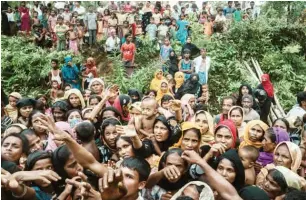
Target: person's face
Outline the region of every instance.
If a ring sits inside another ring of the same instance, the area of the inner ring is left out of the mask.
[[[172,25],[176,25],[176,20],[172,20]]]
[[[156,98],[156,94],[155,96],[154,92],[150,92],[149,95],[149,97],[154,98]]]
[[[165,39],[164,42],[164,44],[168,46],[170,43],[169,39]],[[173,54],[174,54],[174,53],[173,52]]]
[[[32,116],[32,121],[31,121],[33,128],[36,133],[44,133],[45,131],[44,129],[40,127],[42,124],[39,120],[39,119],[42,115],[42,113],[37,113]]]
[[[195,106],[195,97],[191,97],[193,98],[190,98],[189,102],[188,102],[191,108],[194,108]]]
[[[206,51],[205,49],[201,49],[201,51],[200,52],[202,57],[205,57],[207,52]]]
[[[276,144],[272,142],[270,136],[271,136],[270,133],[265,133],[264,136],[264,138],[262,142],[264,152],[270,153],[274,153],[273,152],[276,146]]]
[[[249,92],[249,90],[247,86],[243,86],[241,89],[242,96],[243,95],[250,93]]]
[[[194,130],[190,129],[191,130],[187,130],[184,135],[182,140],[181,149],[184,150],[192,150],[197,151],[199,149],[200,141],[201,143],[200,139],[197,134]]]
[[[86,102],[89,98],[91,94],[91,91],[86,90],[83,96],[83,97]]]
[[[188,186],[183,190],[182,195],[191,197],[192,199],[199,200],[200,196],[200,195],[195,186],[196,185],[190,185]]]
[[[116,143],[116,148],[117,146],[118,153],[121,158],[134,157],[135,155],[133,151],[132,145],[126,141],[122,139],[119,139]]]
[[[16,106],[16,102],[17,104],[18,99],[14,98],[16,97],[9,96],[9,100],[8,98],[9,102],[9,103],[14,109]]]
[[[190,56],[190,53],[184,53],[184,57],[187,58],[191,57]]]
[[[69,12],[69,8],[67,7],[64,8],[65,12]]]
[[[132,40],[132,36],[128,36],[127,39],[127,41],[131,42]]]
[[[170,102],[169,101],[166,101],[162,102],[162,106],[161,104],[162,108],[163,108],[167,110],[169,110],[170,106]]]
[[[281,193],[281,189],[277,182],[273,180],[272,175],[269,173],[266,177],[266,178],[263,185],[263,190],[267,193],[270,198],[270,199],[274,199],[275,197],[280,195]]]
[[[292,159],[288,149],[287,145],[283,144],[284,145],[280,145],[276,150],[273,158],[275,166],[283,166],[289,169],[291,169]]]
[[[264,134],[264,130],[258,125],[254,125],[256,126],[251,127],[249,131],[249,137],[250,141],[255,142],[261,142]]]
[[[251,101],[249,98],[244,98],[242,102],[242,103],[243,108],[247,108],[250,109],[251,107],[252,102]]]
[[[230,99],[225,99],[222,104],[222,113],[224,114],[228,114],[228,113],[230,109],[233,105],[233,101]]]
[[[142,115],[147,119],[149,119],[155,116],[157,112],[157,106],[154,101],[146,100],[141,103]]]
[[[91,99],[89,103],[89,107],[94,108],[97,104],[98,106],[99,100],[96,98],[92,98],[94,99]]]
[[[92,91],[96,94],[98,94],[102,93],[103,89],[103,85],[97,81],[95,81],[91,86]]]
[[[232,146],[233,142],[233,138],[231,133],[230,130],[224,127],[220,127],[222,128],[219,128],[215,135],[215,142],[217,143],[221,143],[226,145],[227,149],[230,149]]]
[[[81,105],[81,102],[79,98],[76,94],[71,94],[69,97],[69,101],[73,108],[75,108]]]
[[[153,24],[154,24],[154,20],[152,19],[150,19],[150,23]]]
[[[161,79],[162,77],[162,72],[160,72],[162,71],[158,72],[156,76],[158,78],[156,79]]]
[[[116,143],[115,142],[116,137],[119,135],[116,130],[115,126],[111,125],[110,125],[106,127],[104,131],[104,138],[107,144],[111,147],[115,147]]]
[[[232,7],[232,2],[229,2],[228,5],[228,7]]]
[[[132,95],[130,96],[132,100],[137,100],[135,101],[139,100],[139,96],[135,95]]]
[[[186,167],[184,163],[184,161],[177,153],[173,153],[169,155],[168,156],[166,160],[166,167],[172,165],[176,166],[178,169],[180,173],[180,175],[175,179],[168,180],[169,182],[174,183],[178,181],[182,176],[185,172],[186,171]]]
[[[53,11],[52,10],[50,14],[53,16],[55,16],[55,12]]]
[[[79,5],[79,2],[75,2],[75,6],[78,7],[79,7],[80,3]]]
[[[64,121],[64,117],[65,113],[58,107],[55,107],[53,113],[53,115],[55,122]]]
[[[33,106],[31,105],[27,106],[25,106],[20,108],[20,113],[22,117],[28,118],[30,113],[33,109]]]
[[[89,12],[93,12],[93,7],[91,5],[88,9]]]
[[[288,131],[287,128],[286,124],[281,120],[277,120],[274,124],[273,127],[281,128],[282,129],[286,131]]]
[[[39,150],[43,150],[43,145],[40,139],[40,137],[36,136],[38,135],[32,134],[30,135],[26,135],[26,137],[29,143],[29,148],[30,152],[33,152]]]
[[[231,161],[225,158],[220,161],[216,171],[226,179],[229,183],[233,183],[234,182],[236,177],[236,173],[232,163]]]
[[[52,83],[52,88],[53,88],[57,89],[58,87],[58,82],[54,81]]]
[[[71,121],[76,119],[82,121],[81,114],[80,116],[79,112],[76,111],[71,113],[70,114],[68,117],[68,118],[67,122],[69,123],[73,122]]]
[[[22,142],[19,138],[12,136],[8,136],[3,143],[1,148],[1,152],[2,158],[3,158],[8,161],[17,162],[18,162],[23,153],[22,150]]]
[[[201,129],[201,133],[206,133],[208,131],[209,127],[207,118],[205,114],[203,113],[199,113],[201,114],[196,115],[195,122]]]
[[[243,121],[243,118],[241,112],[237,109],[234,110],[233,109],[230,115],[230,119],[235,123],[235,126],[240,126]]]
[[[191,38],[188,37],[187,39],[187,43],[191,43]]]
[[[33,167],[31,171],[42,170],[53,170],[53,167],[52,162],[50,158],[44,158],[46,159],[42,159],[37,161],[36,162]],[[36,182],[34,183],[42,187],[46,187],[51,184],[43,182],[40,180],[38,180],[33,182]]]
[[[130,111],[130,115],[134,116],[132,117],[137,117],[141,115],[142,113],[140,111],[133,107]]]
[[[74,178],[72,177],[78,176],[78,172],[82,172],[83,171],[83,167],[79,164],[78,164],[73,155],[74,154],[71,154],[68,159],[64,166],[64,170],[65,170],[69,178]]]
[[[104,112],[103,111],[102,119],[106,119],[112,117],[116,118],[115,115],[115,113],[113,111],[109,110]]]
[[[145,181],[141,181],[140,183],[139,178],[140,178],[138,172],[135,170],[130,169],[126,167],[121,167],[122,174],[123,178],[123,184],[127,189],[127,194],[123,197],[127,198],[130,197],[130,198],[134,196],[138,193],[138,191],[144,188],[146,183]]]
[[[47,104],[47,101],[44,97],[40,97],[38,100],[42,102],[44,106],[45,105]]]
[[[250,4],[251,7],[254,7],[254,4],[256,3],[252,2]]]
[[[250,158],[250,156],[248,152],[242,149],[241,148],[238,152],[240,159],[244,167],[244,169],[247,169],[252,167],[253,166],[253,162]]]
[[[153,130],[155,137],[156,141],[161,142],[166,141],[168,139],[169,135],[169,130],[167,128],[162,122],[158,121],[154,126],[154,130]]]
[[[167,83],[162,83],[161,86],[161,91],[165,93],[167,92],[168,88],[168,87]]]

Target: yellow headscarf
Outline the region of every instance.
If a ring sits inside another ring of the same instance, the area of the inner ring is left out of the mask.
[[[74,94],[79,97],[81,103],[82,109],[86,107],[83,97],[81,93],[78,89],[71,89],[67,91],[66,90],[64,97],[64,99],[68,99],[71,94]]]
[[[157,91],[157,94],[156,99],[160,105],[162,97],[167,94],[168,95],[173,96],[170,91],[168,87],[168,83],[166,80],[161,80],[161,82]],[[161,85],[164,83],[166,83],[167,85],[167,91],[165,92],[164,93],[161,89]]]
[[[261,141],[259,142],[253,142],[249,140],[249,133],[250,129],[256,125],[259,125],[265,132],[269,127],[269,126],[260,120],[253,120],[249,122],[248,122],[245,128],[243,137],[244,139],[244,141],[240,144],[239,148],[241,148],[245,146],[250,145],[255,147],[259,149],[260,147],[261,149],[262,145]]]
[[[182,135],[178,142],[174,144],[172,148],[180,148],[181,146],[182,141],[184,134],[184,132],[190,129],[194,128],[200,130],[200,127],[196,124],[193,122],[183,122],[181,125],[182,131]],[[200,137],[200,141],[202,141],[201,139]]]
[[[160,69],[156,71],[154,77],[151,82],[150,87],[151,91],[152,90],[158,91],[159,90],[161,85],[161,81],[166,80],[164,76],[163,77],[163,73],[161,69]],[[159,73],[162,73],[162,78],[160,79],[157,78],[157,74]]]
[[[177,72],[176,71],[175,76],[174,78],[176,83],[175,88],[177,89],[181,87],[184,83],[184,73],[182,72]]]
[[[196,119],[196,116],[202,113],[206,116],[208,124],[208,129],[206,133],[202,133],[201,131],[201,146],[204,145],[208,145],[206,144],[210,143],[214,141],[214,125],[213,118],[210,113],[203,110],[200,110],[196,112],[191,121],[195,123]]]

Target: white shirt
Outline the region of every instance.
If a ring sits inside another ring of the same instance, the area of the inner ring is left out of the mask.
[[[14,15],[14,13],[12,12],[10,13],[5,13],[7,14],[8,22],[15,22]]]
[[[193,62],[194,62],[195,70],[196,74],[197,73],[201,72],[200,68],[201,70],[202,60],[203,60],[202,56],[197,56],[199,57],[195,58]],[[206,61],[205,65],[206,69],[205,71],[207,75],[206,76],[206,83],[208,80],[208,72],[210,67],[211,59],[209,56],[206,56]]]
[[[82,6],[78,7],[80,8],[74,7],[73,11],[75,11],[79,14],[78,18],[81,19],[85,18],[84,17],[84,15],[86,11],[84,7]]]
[[[98,7],[97,9],[97,13],[98,12],[104,15],[104,10],[107,8],[103,7]]]
[[[105,44],[106,46],[106,51],[120,50],[120,39],[118,37],[112,38],[114,37],[108,37]]]
[[[298,105],[296,105],[288,112],[287,117],[296,116],[301,117],[303,120],[303,116],[306,114],[306,110],[305,110],[301,107]]]
[[[65,2],[56,2],[54,5],[55,8],[60,9],[64,9],[64,8],[66,4]]]

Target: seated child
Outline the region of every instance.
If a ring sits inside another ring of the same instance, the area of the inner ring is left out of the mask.
[[[243,164],[245,171],[245,184],[248,185],[254,185],[256,180],[256,177],[254,165],[259,156],[259,151],[253,146],[248,145],[239,149],[238,153],[241,160]]]
[[[203,102],[203,104],[207,104],[209,99],[209,91],[208,84],[204,84],[200,87],[203,87],[201,88],[202,92],[201,97],[198,98],[199,103],[200,102]]]
[[[12,92],[11,95],[10,93],[8,99],[9,103],[10,104],[6,105],[5,110],[10,118],[15,122],[17,119],[17,113],[18,113],[16,105],[18,101],[18,100],[22,98],[21,94],[20,94],[16,92]]]

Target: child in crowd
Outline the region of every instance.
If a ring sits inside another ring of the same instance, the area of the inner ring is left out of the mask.
[[[166,63],[167,63],[169,59],[170,53],[172,50],[172,48],[170,44],[170,40],[167,38],[165,38],[164,41],[164,45],[161,46],[160,51],[160,57],[162,64],[163,62],[162,69],[163,67],[163,72],[169,71],[168,69],[167,71],[167,67]]]
[[[54,28],[55,28],[57,22],[57,18],[56,13],[53,9],[51,12],[51,14],[48,19],[48,27],[50,32],[55,32]]]
[[[81,23],[80,20],[77,20],[76,23],[76,27],[78,39],[78,49],[81,51],[83,48],[83,40],[84,34],[85,30],[84,32],[84,27]]]
[[[212,21],[211,16],[209,16],[208,15],[207,20],[204,24],[204,35],[205,35],[209,37],[211,36],[213,32],[213,28],[214,24]]]
[[[161,42],[164,41],[164,39],[168,36],[169,28],[165,23],[165,19],[163,18],[159,21],[161,21],[161,23],[158,27],[157,32],[158,30],[158,37],[159,43],[163,43]]]
[[[191,74],[192,74],[194,70],[193,63],[190,58],[190,51],[189,49],[185,49],[183,52],[183,59],[181,60],[180,61],[178,65],[179,69],[179,71],[183,72],[185,76],[185,80],[188,80],[189,79]]]
[[[121,57],[125,67],[130,67],[134,66],[134,62],[135,56],[136,48],[134,43],[132,43],[132,35],[128,33],[128,34],[125,35],[126,41],[121,47]]]
[[[97,34],[96,38],[98,42],[102,40],[103,38],[103,15],[100,13],[98,13],[97,18]]]
[[[160,23],[160,19],[161,21],[162,16],[159,12],[157,8],[154,8],[154,12],[152,16],[152,17],[154,21],[154,25],[155,23],[157,27]]]
[[[53,104],[58,97],[57,94],[60,87],[60,86],[57,80],[52,80],[51,83],[50,100],[51,98]]]
[[[78,54],[78,38],[77,31],[74,30],[74,27],[71,23],[69,26],[69,30],[67,31],[67,35],[69,42],[69,50],[73,51],[75,56],[76,55]]]
[[[78,17],[78,13],[77,12],[73,12],[72,15],[70,23],[71,24],[75,27],[77,26],[77,20],[79,20]]]
[[[203,84],[201,87],[202,91],[201,89],[202,93],[201,95],[198,99],[198,101],[202,102],[204,104],[208,104],[209,96],[209,91],[208,84]]]
[[[147,25],[146,30],[147,33],[150,39],[151,40],[155,40],[156,38],[157,30],[157,26],[154,22],[154,20],[152,17],[150,20],[150,24]]]
[[[58,17],[58,23],[54,28],[54,32],[56,33],[57,41],[57,51],[60,51],[65,50],[66,38],[65,36],[67,31],[68,31],[69,27],[64,24],[63,23],[63,19],[62,17]]]
[[[40,24],[40,20],[38,18],[38,13],[39,12],[35,11],[33,13],[32,23],[32,27],[34,25],[39,25]]]
[[[254,185],[255,183],[256,177],[254,165],[259,156],[259,151],[254,146],[248,145],[239,149],[238,153],[241,160],[243,164],[245,171],[245,185]]]
[[[130,35],[131,33],[131,28],[129,26],[129,22],[128,21],[124,21],[123,24],[121,31],[122,31],[121,43],[123,44],[125,41],[125,37],[124,36],[129,33]]]
[[[59,70],[58,60],[56,59],[52,59],[51,61],[51,65],[52,69],[51,70],[48,74],[49,80],[49,84],[52,85],[52,83],[51,82],[55,80],[58,83],[59,87],[60,88],[62,84],[62,76],[60,68]]]
[[[9,103],[5,108],[5,110],[10,118],[15,122],[17,121],[18,112],[17,109],[16,105],[19,99],[23,98],[22,97],[18,92],[13,92],[10,94],[9,95],[8,99]]]

